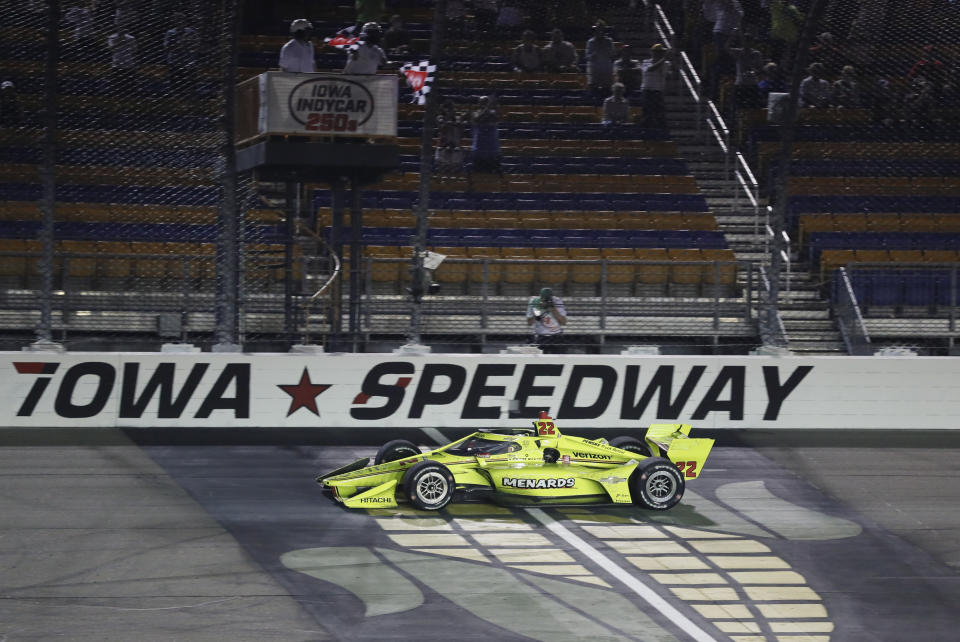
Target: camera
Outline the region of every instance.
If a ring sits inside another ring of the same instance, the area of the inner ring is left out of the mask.
[[[537,321],[541,320],[543,316],[543,311],[537,308],[533,308],[532,312],[534,317]]]

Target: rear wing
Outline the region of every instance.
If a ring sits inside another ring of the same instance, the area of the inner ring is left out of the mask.
[[[652,454],[664,456],[676,465],[683,473],[686,478],[690,479],[698,477],[714,444],[714,440],[710,438],[693,438],[689,437],[691,425],[685,424],[651,424],[648,429],[645,438],[646,443],[650,446]]]

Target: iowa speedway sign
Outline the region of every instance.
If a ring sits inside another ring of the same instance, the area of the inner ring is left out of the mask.
[[[424,358],[399,358],[394,355],[267,355],[81,353],[61,355],[2,353],[3,426],[149,426],[344,427],[479,427],[518,426],[544,409],[570,427],[639,427],[653,422],[678,421],[701,427],[749,428],[754,427],[953,427],[960,406],[949,388],[960,372],[960,361],[948,358],[825,358],[588,356],[546,357],[435,355]],[[923,408],[924,425],[917,425],[917,408]]]

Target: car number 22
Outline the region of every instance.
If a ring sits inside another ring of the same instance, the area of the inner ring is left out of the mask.
[[[695,478],[697,475],[697,461],[679,461],[674,463],[684,475],[687,478]]]
[[[537,432],[539,436],[548,436],[556,434],[555,425],[553,421],[545,420],[540,420],[536,422]]]

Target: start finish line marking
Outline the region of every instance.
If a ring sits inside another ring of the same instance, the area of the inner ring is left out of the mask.
[[[717,642],[714,638],[698,626],[659,595],[648,586],[619,566],[599,551],[538,508],[527,508],[527,512],[544,525],[552,532],[577,549],[625,585],[642,599],[698,642]]]

